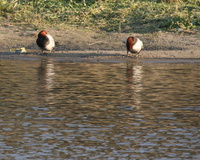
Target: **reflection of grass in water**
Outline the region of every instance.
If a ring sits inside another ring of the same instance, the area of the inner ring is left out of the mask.
[[[66,28],[67,26],[78,27],[83,27],[91,29],[99,29],[108,31],[127,32],[150,32],[155,31],[159,29],[172,29],[176,28],[191,29],[195,28],[200,25],[200,12],[199,14],[200,6],[200,0],[163,0],[145,1],[139,0],[135,2],[128,0],[112,0],[108,1],[104,0],[98,0],[86,1],[72,0],[68,1],[64,0],[28,0],[1,0],[0,5],[0,13],[1,19],[6,17],[8,19],[14,22],[17,22],[29,24],[35,26],[36,28],[40,28],[48,24],[58,28]]]

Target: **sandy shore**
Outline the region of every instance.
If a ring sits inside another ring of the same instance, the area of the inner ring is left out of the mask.
[[[17,57],[17,56],[31,58],[37,58],[45,56],[64,59],[91,60],[97,60],[97,61],[113,59],[115,60],[126,59],[133,59],[136,57],[133,55],[126,58],[126,50],[124,42],[127,37],[131,35],[139,37],[144,43],[144,48],[141,53],[139,59],[166,58],[174,59],[175,58],[200,58],[200,34],[191,32],[192,33],[176,33],[162,32],[145,34],[133,33],[110,33],[98,31],[70,29],[68,30],[60,30],[46,29],[54,38],[56,42],[56,48],[52,53],[48,53],[43,55],[37,55],[40,51],[37,46],[35,42],[39,31],[36,31],[31,28],[22,26],[23,27],[5,24],[0,26],[0,58]],[[11,52],[10,53],[10,49],[15,48],[25,47],[27,52],[26,54],[22,54]]]

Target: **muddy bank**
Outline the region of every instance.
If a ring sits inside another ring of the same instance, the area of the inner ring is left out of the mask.
[[[36,31],[31,28],[25,27],[15,26],[6,24],[0,26],[0,54],[1,58],[10,56],[37,57],[45,56],[54,57],[62,57],[73,59],[100,59],[98,60],[107,59],[124,59],[126,55],[126,50],[124,42],[127,37],[131,35],[139,37],[144,43],[144,48],[139,58],[200,58],[200,33],[186,33],[182,34],[178,33],[161,32],[148,34],[128,33],[111,33],[98,31],[84,30],[71,29],[67,30],[60,30],[46,29],[54,38],[56,42],[56,47],[52,53],[48,53],[44,55],[37,55],[40,51],[37,46],[35,42],[39,31]],[[21,47],[25,47],[28,54],[22,54],[20,55],[9,51],[14,48],[19,48]],[[134,54],[133,56],[127,58],[134,58]]]

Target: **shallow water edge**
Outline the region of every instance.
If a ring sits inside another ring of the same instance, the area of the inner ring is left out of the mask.
[[[0,52],[0,59],[4,59],[35,60],[39,60],[45,58],[53,58],[54,60],[63,61],[85,62],[117,62],[138,61],[142,61],[154,63],[161,63],[159,62],[168,63],[195,63],[199,61],[200,57],[200,51],[147,51],[143,51],[137,59],[136,60],[135,55],[131,54],[127,57],[125,52],[123,51],[94,51],[88,50],[90,51],[54,51],[54,53],[46,53],[42,55],[38,55],[37,51],[34,51],[26,53],[27,54],[21,53],[22,54],[16,53],[4,52]]]

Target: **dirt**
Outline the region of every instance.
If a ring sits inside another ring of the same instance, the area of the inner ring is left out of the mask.
[[[46,54],[42,55],[37,55],[40,51],[35,43],[37,35],[40,30],[37,31],[30,27],[24,26],[18,26],[7,24],[1,24],[0,29],[0,58],[7,56],[11,56],[15,55],[22,56],[33,57],[46,56],[69,59],[90,59],[103,60],[114,59],[131,58],[135,58],[135,55],[131,55],[131,53],[129,57],[126,57],[126,52],[125,43],[126,38],[131,35],[139,38],[143,41],[144,45],[144,49],[140,52],[140,59],[150,58],[200,58],[200,33],[196,32],[187,32],[187,31],[180,33],[177,31],[176,33],[164,32],[161,31],[156,33],[143,34],[135,33],[113,33],[101,31],[93,31],[85,29],[84,30],[78,29],[71,29],[65,30],[51,29],[45,28],[46,31],[53,36],[56,42],[56,46],[52,53],[47,52]],[[22,54],[10,52],[10,49],[15,48],[20,48],[25,47],[27,52],[26,54]]]

